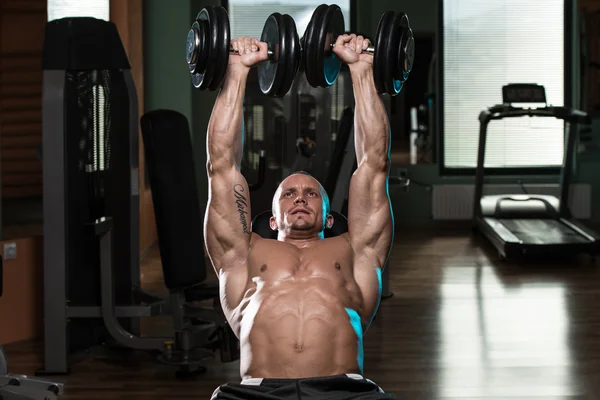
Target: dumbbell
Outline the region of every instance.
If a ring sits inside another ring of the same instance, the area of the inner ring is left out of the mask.
[[[386,11],[380,19],[376,35],[373,45],[368,48],[366,52],[374,57],[373,62],[373,69],[375,85],[378,92],[388,94],[392,96],[399,94],[412,69],[414,57],[414,40],[407,14],[400,12]],[[316,8],[306,29],[303,39],[302,59],[308,83],[314,87],[327,87],[335,83],[343,62],[333,54],[334,43],[339,35],[344,34],[345,28],[344,18],[340,6],[321,4]]]
[[[301,42],[299,39],[294,20],[288,14],[271,13],[264,26],[260,40],[268,44],[269,59],[258,65],[259,85],[263,93],[276,97],[284,96],[289,90],[297,73],[300,61],[302,60],[308,83],[314,87],[328,87],[334,84],[341,68],[341,60],[335,56],[332,50],[335,41],[345,30],[344,18],[339,6],[322,4],[315,9]],[[229,54],[236,54],[231,45],[229,20],[226,10],[220,6],[213,7],[209,6],[200,11],[189,32],[186,43],[186,56],[194,86],[201,90],[216,90],[221,84],[227,67]],[[393,96],[399,94],[412,69],[414,54],[414,39],[406,14],[388,11],[382,15],[379,23],[374,46],[370,46],[366,52],[374,57],[373,67],[375,84],[379,93],[386,93]]]
[[[194,87],[200,90],[206,90],[213,91],[218,89],[222,83],[227,67],[230,54],[238,54],[231,46],[230,27],[228,15],[225,9],[220,6],[207,6],[200,11],[188,34],[186,42],[186,58]],[[259,41],[267,43],[268,51],[268,59],[258,64],[258,75],[260,88],[263,93],[275,97],[282,97],[289,91],[298,70],[301,57],[299,39],[295,23],[292,17],[286,14],[274,13],[267,18]]]

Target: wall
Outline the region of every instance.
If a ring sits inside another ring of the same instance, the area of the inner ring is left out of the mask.
[[[0,127],[1,139],[0,168],[2,172],[1,191],[3,199],[18,199],[34,197],[40,198],[42,192],[41,163],[37,150],[41,142],[41,96],[42,74],[40,69],[44,22],[46,18],[46,5],[44,0],[31,1],[5,0],[0,3],[0,25],[1,35],[0,50],[2,89],[0,93],[1,105]],[[22,29],[25,25],[29,29]]]
[[[38,151],[41,144],[41,101],[42,73],[40,69],[44,24],[46,17],[46,0],[17,1],[13,0],[5,0],[0,3],[0,80],[2,89],[0,93],[0,188],[1,197],[0,239],[4,237],[1,231],[8,225],[17,223],[41,223],[42,166]],[[30,28],[23,30],[23,25]]]
[[[143,115],[145,108],[144,34],[144,20],[142,0],[111,0],[110,5],[111,20],[116,26],[118,30],[131,64],[132,74],[138,95],[138,120]],[[145,179],[145,168],[143,142],[140,129],[139,134],[139,147],[138,151],[139,157],[140,215],[140,251],[142,255],[156,242],[157,236],[151,190]]]
[[[30,338],[37,336],[43,331],[42,321],[43,317],[43,279],[43,245],[41,236],[37,236],[15,240],[17,247],[17,260],[5,260],[3,264],[3,294],[0,300],[0,345]],[[5,241],[0,241],[0,253],[3,257],[3,245]]]
[[[42,180],[40,159],[37,152],[41,142],[41,96],[42,90],[41,53],[46,15],[46,0],[19,1],[15,0],[3,0],[0,5],[0,160],[2,203],[4,214],[2,220],[2,238],[17,238],[17,259],[4,261],[3,294],[0,300],[0,344],[31,337],[40,332],[42,317],[42,240],[40,234]],[[7,226],[14,221],[20,221],[20,226]],[[0,252],[3,256],[4,242],[0,240]]]

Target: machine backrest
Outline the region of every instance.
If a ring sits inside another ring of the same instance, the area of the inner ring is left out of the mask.
[[[162,260],[165,285],[172,290],[193,286],[205,280],[207,275],[204,251],[203,224],[196,179],[192,145],[188,120],[183,114],[173,110],[162,109],[145,113],[141,119],[142,134],[146,158],[147,171],[151,189],[160,251]]]
[[[252,221],[252,231],[263,238],[270,239],[277,239],[277,231],[272,230],[270,227],[269,221],[272,214],[271,210],[266,210],[255,216]],[[347,218],[343,215],[333,210],[329,213],[334,217],[334,223],[331,229],[325,229],[324,234],[325,238],[338,236],[348,231],[348,225]]]

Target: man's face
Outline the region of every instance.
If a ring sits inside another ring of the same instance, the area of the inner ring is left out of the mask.
[[[312,231],[315,233],[322,232],[324,225],[324,221],[326,217],[323,205],[323,195],[320,189],[319,183],[312,177],[301,174],[293,174],[285,179],[281,184],[274,198],[275,213],[272,228],[276,227],[280,230],[289,231]]]

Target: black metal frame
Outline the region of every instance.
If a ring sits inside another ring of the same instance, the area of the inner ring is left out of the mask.
[[[474,176],[476,172],[476,168],[454,168],[446,167],[444,161],[444,107],[443,109],[444,99],[443,87],[444,79],[444,72],[443,68],[444,62],[443,52],[444,46],[444,36],[443,32],[444,16],[443,0],[438,0],[438,26],[436,63],[437,73],[437,87],[435,99],[437,138],[437,152],[439,163],[439,176]],[[564,39],[563,43],[564,49],[564,107],[572,107],[572,72],[573,66],[570,60],[573,60],[573,46],[571,46],[573,19],[573,5],[574,0],[564,0]],[[486,168],[486,174],[492,176],[507,176],[511,175],[526,176],[532,177],[536,175],[541,175],[546,176],[559,174],[561,171],[561,167],[520,167],[516,168]]]
[[[88,228],[94,232],[99,245],[100,270],[99,278],[100,304],[72,304],[67,296],[68,275],[69,267],[79,267],[67,262],[66,251],[67,226],[65,222],[67,195],[63,192],[66,160],[63,147],[65,141],[63,120],[65,71],[57,70],[44,70],[44,110],[43,114],[45,223],[44,260],[44,329],[45,349],[44,366],[36,374],[41,375],[69,373],[69,323],[74,320],[99,320],[112,339],[121,346],[139,350],[162,353],[161,362],[180,366],[179,374],[203,370],[202,361],[213,356],[218,347],[218,340],[207,340],[210,334],[216,332],[223,319],[219,306],[207,307],[195,306],[185,300],[194,296],[194,288],[179,292],[171,290],[168,298],[155,295],[142,289],[140,284],[139,237],[139,199],[137,191],[130,198],[129,242],[131,259],[121,265],[130,271],[131,285],[126,287],[131,296],[131,303],[119,304],[116,284],[120,279],[115,272],[123,270],[115,266],[114,219],[107,217],[89,224]],[[131,186],[137,188],[138,111],[136,90],[130,70],[124,68],[122,72],[129,96],[129,110],[130,120],[128,130],[131,154],[129,158]],[[141,317],[173,316],[175,335],[166,337],[140,337],[138,324]],[[196,351],[195,357],[187,363],[171,361],[170,357],[175,351],[184,352]],[[206,322],[195,326],[190,325],[190,320]]]
[[[474,228],[478,229],[494,246],[498,251],[501,258],[510,258],[525,255],[536,256],[550,253],[569,254],[586,253],[595,254],[598,250],[599,236],[593,231],[587,228],[581,223],[573,219],[569,207],[569,191],[572,174],[572,166],[577,136],[577,129],[571,129],[572,125],[591,123],[589,116],[585,112],[566,107],[547,107],[535,109],[513,107],[509,105],[497,105],[481,112],[479,116],[480,128],[477,164],[475,175],[475,185],[473,207]],[[562,167],[560,173],[560,188],[559,207],[555,217],[560,222],[587,239],[585,243],[528,244],[523,242],[493,216],[488,217],[483,215],[481,202],[483,195],[485,168],[484,168],[487,127],[491,121],[506,118],[525,117],[552,117],[563,120],[565,124],[565,148]]]
[[[220,307],[201,307],[194,304],[194,300],[218,299],[218,285],[212,290],[202,284],[170,291],[168,299],[141,289],[139,249],[139,121],[137,92],[126,55],[114,24],[91,18],[66,18],[49,22],[46,27],[43,63],[43,116],[44,249],[44,365],[36,374],[69,374],[70,355],[103,343],[115,341],[120,346],[161,354],[160,361],[180,367],[179,373],[188,373],[205,369],[200,364],[204,359],[213,357],[219,343],[214,339],[224,319]],[[94,77],[105,76],[97,71],[111,71],[112,90],[120,89],[113,97],[110,117],[117,122],[111,127],[110,144],[112,174],[103,196],[107,207],[91,217],[87,206],[82,213],[75,205],[81,200],[73,193],[87,193],[79,188],[81,182],[91,180],[77,162],[78,139],[82,130],[78,112],[72,112],[73,103],[71,96],[75,82],[72,75],[83,72]],[[168,337],[140,337],[139,322],[140,318],[167,314],[172,317],[175,333]],[[82,43],[103,43],[102,52],[78,52]]]

